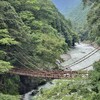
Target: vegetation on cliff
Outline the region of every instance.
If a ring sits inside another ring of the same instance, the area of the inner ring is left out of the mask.
[[[34,83],[33,85],[35,86],[34,84],[39,83],[40,80],[35,80],[35,83],[31,78],[27,78],[23,81],[24,78],[17,76],[6,74],[3,75],[3,73],[14,67],[25,67],[35,69],[52,69],[57,68],[56,61],[56,59],[60,59],[60,55],[65,52],[70,48],[68,47],[74,46],[74,43],[78,40],[77,35],[76,33],[72,31],[72,29],[70,21],[66,20],[62,14],[58,11],[51,1],[51,0],[40,0],[1,0],[0,3],[0,92],[4,93],[5,94],[19,94],[20,88],[22,85],[23,87],[23,91],[25,91],[25,85],[29,84]]]
[[[88,19],[86,20],[88,20],[89,30],[89,36],[88,36],[90,40],[94,42],[95,41],[99,46],[100,44],[100,0],[92,0],[92,1],[94,4],[92,8],[91,9],[91,10],[88,15]]]
[[[40,68],[44,66],[44,68],[50,68],[51,65],[55,65],[56,58],[57,59],[59,59],[61,53],[66,52],[68,48],[68,45],[70,48],[73,44],[73,42],[77,41],[77,34],[72,31],[70,21],[65,20],[64,16],[60,14],[50,0],[46,0],[45,2],[42,0],[41,1],[37,0],[14,0],[16,1],[10,0],[4,0],[0,1],[0,46],[1,48],[0,49],[3,56],[5,56],[2,60],[9,62],[14,66],[21,66],[23,67],[24,65],[32,68]]]
[[[0,100],[20,100],[21,97],[19,96],[5,95],[0,93]]]

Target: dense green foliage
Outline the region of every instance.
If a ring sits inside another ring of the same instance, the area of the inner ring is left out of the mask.
[[[4,72],[9,70],[8,69],[12,68],[12,67],[9,62],[9,60],[7,63],[7,52],[5,51],[8,51],[9,47],[13,45],[17,45],[15,44],[19,43],[12,38],[11,37],[8,33],[8,30],[6,29],[0,29],[0,48],[1,46],[0,53],[0,72]],[[5,60],[5,61],[4,62],[4,60]]]
[[[84,32],[83,34],[81,30],[82,38],[84,38],[86,40],[87,39],[91,41],[92,42],[96,42],[99,46],[100,44],[100,32],[99,34],[100,30],[100,17],[99,19],[100,15],[100,0],[83,0],[84,5],[85,9],[87,4],[88,6],[88,3],[91,8],[89,12],[87,14],[87,23],[86,27],[88,27],[83,30],[85,30],[85,34]]]
[[[86,28],[87,24],[87,14],[88,14],[90,10],[92,5],[90,6],[88,3],[84,8],[84,5],[82,1],[80,4],[67,15],[66,16],[67,19],[70,19],[74,30],[80,34],[82,34],[79,32],[83,32],[84,34],[85,30],[84,32],[85,29],[83,28]]]
[[[3,72],[10,71],[8,70],[14,67],[9,64],[11,63],[1,60],[0,61],[0,72]]]
[[[93,8],[92,6],[91,10],[88,15],[88,19],[86,20],[88,20],[89,28],[89,39],[92,41],[96,41],[100,46],[100,0],[96,0],[94,3]]]
[[[100,45],[100,33],[99,35],[100,29],[100,17],[99,19],[100,15],[100,10],[99,12],[100,6],[100,0],[82,0],[83,2],[70,13],[68,14],[70,15],[66,15],[67,20],[69,18],[71,20],[72,24],[74,30],[79,33],[80,38],[82,41],[85,40],[89,40],[93,42],[95,42]]]
[[[16,96],[8,95],[0,94],[0,100],[20,100],[20,96]]]
[[[9,93],[9,94],[13,95],[14,94],[19,94],[19,90],[20,78],[17,76],[13,76],[8,74],[6,75],[2,75],[4,76],[0,75],[0,92],[4,93],[5,94]]]
[[[94,65],[94,72],[93,70],[90,74],[90,78],[92,81],[91,82],[93,87],[92,90],[96,92],[99,96],[99,100],[100,98],[100,60],[99,62],[95,62]]]
[[[36,95],[38,96],[35,96],[33,100],[100,100],[100,61],[95,63],[94,64],[94,70],[89,73],[89,75],[88,79],[86,78],[79,78],[79,77],[73,80],[55,80],[54,79],[53,84],[55,84],[48,89],[41,89],[39,94]]]
[[[61,53],[66,52],[68,48],[68,46],[71,47],[77,40],[77,34],[72,31],[70,21],[65,20],[64,16],[60,14],[50,0],[46,0],[45,2],[42,0],[14,0],[16,1],[10,0],[3,0],[1,1],[0,2],[0,38],[1,36],[0,42],[2,45],[0,46],[2,51],[6,53],[6,58],[0,60],[8,61],[15,66],[26,66],[34,68],[38,67],[39,68],[43,67],[44,65],[44,68],[50,68],[50,66],[55,66],[55,63],[56,59],[59,59]]]
[[[62,14],[58,11],[51,1],[51,0],[40,0],[0,0],[0,75],[0,92],[4,93],[5,94],[9,93],[10,94],[18,94],[20,86],[24,85],[23,84],[23,80],[22,77],[15,76],[7,74],[8,75],[2,75],[2,72],[5,72],[14,67],[26,67],[34,69],[50,69],[57,68],[56,62],[55,64],[56,59],[60,59],[60,55],[65,52],[70,48],[68,47],[74,46],[74,43],[78,40],[77,35],[76,33],[72,31],[72,27],[70,21],[66,20]],[[31,84],[32,80],[27,78],[24,83],[26,82],[26,84]],[[4,100],[3,97],[2,100]],[[8,97],[7,95],[6,98]]]
[[[88,26],[87,16],[90,10],[93,5],[91,2],[87,1],[86,5],[83,1],[82,3],[82,0],[81,1],[81,2],[77,7],[76,5],[75,9],[71,10],[68,14],[64,15],[66,16],[66,19],[70,19],[71,21],[73,30],[78,33],[80,40],[83,41],[88,39],[88,34],[89,30],[87,26]]]
[[[74,46],[78,39],[77,33],[76,33],[72,30],[73,26],[71,24],[70,20],[66,20],[62,14],[58,11],[51,1],[51,0],[39,0],[1,0],[0,3],[0,93],[4,93],[0,95],[0,100],[17,100],[20,98],[17,96],[3,95],[5,94],[18,95],[20,86],[23,86],[23,82],[29,85],[33,82],[34,83],[38,81],[39,83],[40,79],[35,80],[35,82],[30,78],[26,78],[26,80],[20,76],[5,74],[3,76],[3,73],[14,67],[25,67],[35,69],[52,69],[57,68],[59,67],[55,64],[56,59],[60,59],[60,55],[68,50],[70,46],[71,47]],[[100,79],[99,69],[100,63],[95,63],[94,67],[94,71],[91,72],[90,75],[89,81],[85,80],[77,79],[74,81],[65,81],[63,82],[62,80],[57,82],[56,85],[49,90],[45,90],[41,91],[43,93],[35,100],[47,100],[49,97],[51,100],[55,100],[59,98],[65,100],[75,100],[75,98],[78,100],[99,100],[100,94],[100,85],[99,87]],[[91,10],[87,20],[89,25],[89,29],[87,29],[85,34],[89,32],[89,36],[92,41],[96,41],[99,45],[100,43],[100,33],[99,35],[100,29],[100,20],[99,15],[100,15],[99,11],[100,7],[99,0],[96,0]],[[84,10],[85,14],[85,18],[86,20],[86,15],[90,8],[91,7],[88,7]],[[80,29],[78,32],[82,32]],[[79,23],[78,28],[80,25]],[[83,3],[86,4],[86,2]]]

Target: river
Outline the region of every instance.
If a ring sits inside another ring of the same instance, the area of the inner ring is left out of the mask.
[[[72,63],[80,59],[85,56],[91,52],[94,53],[95,51],[95,49],[92,45],[83,43],[79,43],[81,44],[76,44],[75,48],[72,49],[67,53],[70,54],[71,59],[67,60],[69,59],[64,59],[65,61],[61,64],[66,71],[66,67]],[[80,63],[75,64],[77,63],[72,64],[72,65],[71,69],[74,70],[79,70],[93,64],[94,62],[99,60],[100,58],[100,50],[94,54],[86,59],[82,61],[80,61]],[[93,69],[92,66],[88,68],[86,69],[89,70]],[[64,58],[64,55],[61,57]],[[94,52],[92,52],[93,50]]]
[[[93,45],[83,43],[77,44],[76,44],[75,48],[71,49],[68,53],[69,54],[64,54],[60,56],[65,60],[63,61],[65,62],[61,63],[63,69],[66,70],[67,70],[66,67],[68,67],[69,63],[70,65],[71,63],[76,61],[88,54],[92,51],[96,49],[92,46]],[[94,62],[99,60],[100,58],[100,50],[94,54],[83,61],[77,64],[71,64],[74,65],[70,68],[73,70],[78,70],[88,66],[94,63]],[[28,93],[26,93],[23,99],[24,100],[33,100],[31,98],[33,97],[31,95],[34,90],[33,90]],[[40,87],[39,87],[38,91],[39,90],[42,88],[48,88],[53,85],[51,83],[47,83],[47,84]],[[87,70],[92,70],[93,69],[92,65],[91,67],[87,68]]]

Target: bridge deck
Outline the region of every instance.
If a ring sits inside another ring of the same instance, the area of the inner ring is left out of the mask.
[[[72,78],[78,75],[79,73],[76,71],[67,71],[55,70],[51,71],[41,70],[34,70],[23,68],[15,68],[11,70],[10,69],[9,73],[14,74],[25,76],[35,77],[48,78],[57,79],[68,78]]]
[[[23,68],[15,68],[9,71],[10,74],[14,74],[26,76],[36,77],[47,78],[59,79],[62,78],[72,78],[79,75],[80,76],[84,75],[88,75],[87,71],[86,73],[80,73],[77,71],[67,71],[55,70],[51,71],[43,70],[34,70]],[[83,57],[78,60],[77,60],[71,64],[67,65],[67,68],[74,67],[74,65],[79,63],[85,60],[100,50],[100,47],[98,47]],[[88,66],[80,70],[79,71],[83,70],[91,66],[92,65]],[[20,60],[19,62],[21,63]]]

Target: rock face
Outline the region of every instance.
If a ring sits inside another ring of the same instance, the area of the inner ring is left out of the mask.
[[[38,78],[28,77],[24,76],[20,76],[20,86],[19,90],[20,94],[24,94],[34,89],[38,89],[39,86],[45,84],[47,80]]]

